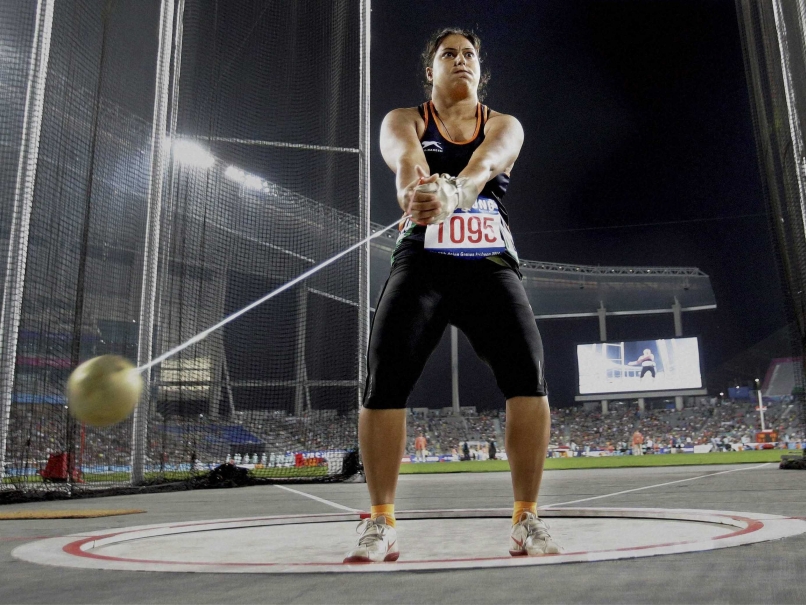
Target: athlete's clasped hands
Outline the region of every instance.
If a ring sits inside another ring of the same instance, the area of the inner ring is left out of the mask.
[[[436,224],[440,223],[453,213],[456,208],[470,209],[476,201],[477,191],[469,179],[452,177],[446,174],[440,175],[428,175],[417,165],[418,178],[413,181],[406,187],[403,193],[406,211],[412,221],[420,225]]]

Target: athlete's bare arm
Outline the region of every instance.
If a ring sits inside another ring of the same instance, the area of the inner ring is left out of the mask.
[[[512,116],[504,114],[493,113],[485,125],[485,137],[483,142],[474,152],[467,166],[458,176],[467,178],[475,185],[478,192],[482,190],[486,183],[500,174],[510,172],[519,154],[524,138],[523,128],[518,120]]]
[[[437,174],[428,179],[429,169],[419,138],[426,127],[416,108],[405,108],[391,111],[385,118],[381,127],[380,144],[381,152],[387,164],[396,175],[397,201],[405,213],[413,215],[415,222],[426,224],[429,218],[438,214],[440,206],[435,194],[416,192],[415,189],[420,183],[435,180]]]
[[[425,125],[416,108],[395,109],[385,117],[381,129],[380,145],[382,154],[387,164],[396,174],[397,200],[404,212],[411,214],[415,222],[425,225],[440,212],[441,207],[435,195],[416,191],[418,185],[435,179],[437,175],[426,178],[429,174],[429,169],[420,141]],[[520,152],[524,136],[522,127],[518,120],[509,115],[494,113],[485,124],[485,139],[473,154],[467,166],[458,176],[467,177],[478,193],[488,181],[500,174],[510,172]]]

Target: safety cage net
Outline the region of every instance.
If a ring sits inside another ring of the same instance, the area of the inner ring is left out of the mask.
[[[368,311],[366,248],[360,248],[143,373],[147,389],[132,418],[108,428],[90,427],[71,418],[65,396],[66,379],[80,362],[103,354],[118,354],[140,366],[210,327],[364,237],[369,226],[365,147],[365,3],[358,0],[88,0],[20,2],[0,0],[1,87],[0,246],[4,268],[0,382],[1,496],[98,493],[159,484],[203,485],[233,479],[212,470],[233,462],[251,482],[287,480],[341,480],[357,472],[357,416],[363,384]]]

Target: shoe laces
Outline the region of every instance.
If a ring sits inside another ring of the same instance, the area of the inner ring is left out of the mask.
[[[360,522],[356,529],[356,533],[361,534],[358,544],[360,546],[368,546],[379,540],[382,540],[386,531],[386,525],[377,522],[377,521],[370,518],[366,518]]]
[[[527,531],[527,536],[535,536],[539,539],[551,539],[549,532],[550,526],[536,515],[530,512],[522,513],[520,522],[523,524]]]

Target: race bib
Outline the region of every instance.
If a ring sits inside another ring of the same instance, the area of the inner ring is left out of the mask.
[[[468,210],[458,209],[439,225],[428,225],[425,234],[424,249],[459,257],[483,257],[501,253],[506,250],[504,227],[496,202],[487,198],[479,197],[473,207]]]

